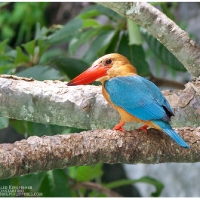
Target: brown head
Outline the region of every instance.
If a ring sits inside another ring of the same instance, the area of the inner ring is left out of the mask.
[[[120,54],[116,53],[111,53],[113,54],[108,54],[101,57],[94,62],[90,68],[89,68],[81,74],[68,83],[67,84],[68,86],[73,85],[77,85],[90,83],[96,81],[104,82],[104,81],[117,76],[126,76],[130,74],[136,74],[136,69],[131,64],[127,58]]]

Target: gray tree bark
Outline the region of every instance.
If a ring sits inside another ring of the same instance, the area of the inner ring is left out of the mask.
[[[113,128],[118,123],[120,118],[118,113],[106,102],[101,92],[101,86],[85,85],[87,86],[66,86],[66,82],[56,81],[45,81],[43,82],[25,78],[7,75],[0,75],[0,116],[21,120],[25,120],[45,124],[56,124],[62,126],[76,127],[86,129]],[[200,125],[200,84],[199,86],[200,79],[196,79],[191,82],[187,83],[185,90],[169,90],[162,92],[168,100],[175,112],[175,117],[172,117],[172,126],[175,127],[186,127],[184,126],[197,127]],[[139,127],[142,124],[134,123],[127,123],[126,130],[131,130]]]
[[[90,165],[98,163],[127,163],[131,164],[138,163],[149,163],[178,162],[199,162],[200,158],[199,154],[200,150],[199,139],[200,141],[199,132],[199,128],[196,129],[188,128],[176,129],[179,133],[191,147],[190,149],[184,149],[172,141],[166,134],[154,129],[149,129],[147,133],[137,130],[124,133],[119,131],[105,130],[106,129],[89,131],[80,133],[64,135],[48,136],[39,137],[35,136],[30,137],[26,140],[17,141],[13,144],[0,144],[0,179],[4,179],[16,176],[59,168],[63,168],[73,166],[86,165]]]

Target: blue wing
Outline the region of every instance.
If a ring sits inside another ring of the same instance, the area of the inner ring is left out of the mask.
[[[109,80],[105,84],[105,88],[109,95],[112,102],[116,105],[122,108],[132,115],[137,117],[142,120],[146,121],[151,120],[158,120],[169,121],[171,116],[174,115],[172,109],[169,104],[156,85],[144,78],[137,75],[132,75],[134,76],[115,77]]]
[[[168,122],[173,114],[174,116],[172,109],[169,104],[156,85],[146,79],[136,75],[133,76],[119,77],[112,78],[105,83],[105,88],[110,96],[110,100],[117,106],[121,107],[129,113],[138,118],[145,121],[151,120],[155,124],[159,126],[165,132],[175,141],[181,146],[185,148],[189,148],[189,145],[173,130]]]

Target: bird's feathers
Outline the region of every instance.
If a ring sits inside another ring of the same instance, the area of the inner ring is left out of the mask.
[[[162,120],[153,120],[153,123],[157,125],[162,128],[162,130],[166,133],[176,142],[181,146],[185,148],[190,148],[188,144],[173,130],[169,123],[161,121]]]
[[[185,148],[190,148],[187,144],[171,127],[169,123],[171,115],[174,115],[171,107],[168,102],[157,87],[156,85],[144,78],[137,75],[127,76],[115,77],[109,80],[105,84],[105,88],[110,97],[110,101],[115,105],[124,109],[128,113],[136,117],[145,122],[150,121],[155,125],[161,129],[171,137],[175,141],[181,146]]]
[[[129,113],[141,119],[146,121],[155,119],[161,119],[169,122],[170,118],[163,107],[164,107],[173,115],[172,109],[167,101],[158,88],[151,82],[146,79],[136,75],[131,76],[116,77],[109,80],[105,83],[105,87],[110,97],[110,100],[117,106],[121,107]]]

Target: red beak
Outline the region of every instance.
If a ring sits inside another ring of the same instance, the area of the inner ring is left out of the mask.
[[[101,64],[99,64],[97,65],[92,66],[82,73],[66,84],[69,86],[79,85],[83,84],[87,84],[93,82],[99,78],[107,75],[106,71],[109,69]]]

